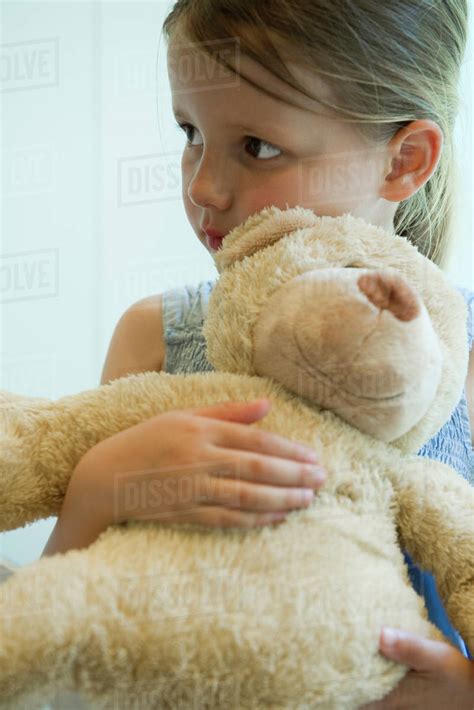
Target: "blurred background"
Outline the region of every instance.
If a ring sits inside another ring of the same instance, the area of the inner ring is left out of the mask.
[[[218,277],[210,254],[201,246],[188,223],[181,200],[180,154],[186,137],[174,124],[166,68],[166,48],[160,28],[173,2],[75,2],[2,2],[1,9],[0,99],[1,105],[0,388],[21,394],[54,399],[98,386],[108,346],[116,323],[124,311],[137,300],[179,286]],[[473,120],[473,13],[471,9],[471,35],[462,75],[462,105],[456,132],[460,177],[458,237],[447,270],[452,283],[474,289]],[[0,555],[7,563],[20,566],[38,559],[57,518],[52,518],[0,535]]]

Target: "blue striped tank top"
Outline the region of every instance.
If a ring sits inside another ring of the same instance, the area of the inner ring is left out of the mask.
[[[207,312],[208,301],[215,281],[203,281],[195,286],[186,286],[168,291],[163,294],[163,334],[165,346],[165,359],[162,371],[175,374],[214,371],[213,367],[206,359],[206,344],[202,331],[203,322]],[[474,450],[471,443],[471,432],[465,391],[451,417],[434,437],[427,442],[418,453],[423,456],[443,462],[449,465],[474,486]],[[408,554],[404,552],[411,582],[415,590],[424,597],[429,618],[443,633],[466,657],[471,658],[470,651],[457,631],[450,623],[443,605],[438,594],[434,577],[414,564]],[[459,289],[465,298],[468,305],[468,334],[469,350],[471,350],[474,336],[474,293],[465,289]]]

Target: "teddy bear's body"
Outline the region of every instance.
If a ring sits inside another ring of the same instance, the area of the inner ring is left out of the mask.
[[[58,687],[75,689],[97,707],[198,708],[319,708],[323,710],[353,710],[390,692],[407,670],[377,653],[381,625],[400,627],[433,639],[443,638],[428,621],[422,600],[410,586],[402,554],[405,548],[422,566],[435,572],[448,612],[470,646],[474,648],[474,610],[473,495],[470,486],[445,465],[420,459],[409,452],[442,422],[442,416],[458,399],[467,355],[462,342],[446,370],[446,354],[459,331],[452,323],[436,328],[445,362],[436,393],[440,403],[391,444],[356,429],[336,414],[267,377],[252,373],[252,340],[245,341],[262,308],[235,309],[235,321],[224,324],[231,306],[224,297],[241,271],[256,280],[261,252],[225,272],[215,289],[205,332],[212,361],[226,371],[182,376],[153,373],[126,377],[100,388],[52,402],[3,396],[3,444],[8,450],[0,465],[0,513],[4,530],[58,511],[73,468],[81,456],[98,441],[164,411],[267,396],[273,406],[259,427],[314,446],[329,474],[325,485],[309,508],[292,512],[278,528],[220,530],[162,522],[135,522],[108,528],[90,548],[46,558],[18,572],[1,587],[3,607],[0,619],[0,707],[17,708],[26,698],[44,700]],[[264,304],[277,288],[266,280],[247,302]],[[285,282],[293,278],[291,259],[275,269]],[[450,315],[458,325],[465,313],[454,295]],[[243,244],[237,231],[222,259]],[[301,242],[295,239],[294,263],[304,261]],[[248,342],[238,358],[229,343]]]

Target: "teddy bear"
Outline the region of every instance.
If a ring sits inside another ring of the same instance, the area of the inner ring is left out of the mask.
[[[0,391],[0,526],[6,531],[59,512],[73,470],[91,447],[115,433],[170,410],[267,397],[273,404],[265,419],[252,425],[305,443],[317,449],[328,480],[308,508],[293,510],[279,526],[244,529],[136,520],[110,525],[90,547],[46,557],[18,570],[0,588],[0,708],[14,709],[26,702],[46,702],[60,689],[74,691],[93,708],[319,708],[323,710],[353,710],[387,695],[404,676],[408,668],[383,657],[377,649],[382,624],[402,628],[432,639],[443,640],[441,632],[429,622],[423,600],[410,585],[402,550],[406,550],[421,567],[434,573],[448,614],[468,645],[474,649],[474,490],[447,465],[416,456],[418,449],[442,427],[460,399],[467,370],[466,305],[441,271],[404,238],[351,215],[321,217],[300,206],[284,210],[271,206],[253,215],[227,235],[214,259],[219,273],[204,324],[208,360],[217,371],[184,375],[150,372],[123,377],[105,385],[53,401]]]

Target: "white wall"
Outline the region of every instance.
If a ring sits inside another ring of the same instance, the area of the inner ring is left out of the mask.
[[[2,214],[0,254],[1,343],[0,388],[28,395],[55,398],[97,386],[113,328],[122,312],[135,300],[176,286],[218,276],[211,258],[195,238],[182,207],[179,163],[184,136],[174,127],[167,84],[165,47],[160,28],[171,2],[75,2],[4,2],[2,7],[0,79],[2,162],[1,186]],[[449,268],[454,281],[473,288],[472,119],[472,47],[464,76],[464,110],[458,133],[465,188],[459,241]],[[23,565],[38,557],[56,519],[52,519],[0,536],[0,553]]]
[[[474,203],[473,199],[474,191],[474,108],[473,104],[474,90],[474,0],[468,0],[470,14],[469,39],[461,74],[460,90],[461,96],[461,105],[456,127],[455,135],[459,170],[459,185],[458,204],[459,228],[457,240],[453,243],[447,269],[452,281],[474,290]]]

